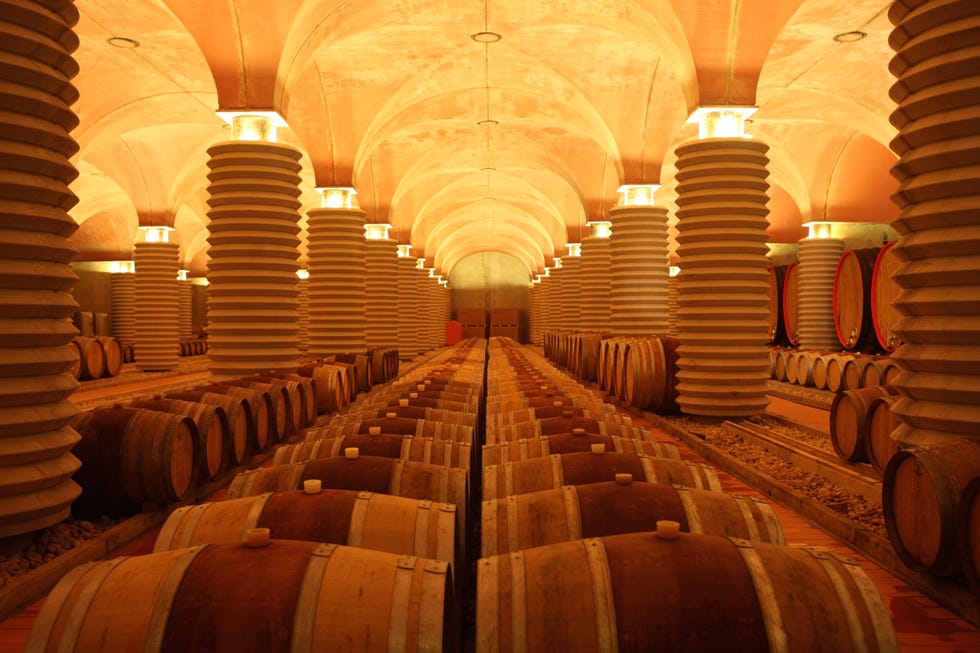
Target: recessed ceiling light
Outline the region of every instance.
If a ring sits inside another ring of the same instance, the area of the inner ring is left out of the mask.
[[[139,47],[140,43],[138,40],[126,37],[115,36],[107,38],[107,43],[115,47],[129,49],[133,49]]]
[[[492,167],[485,167],[480,169],[482,170],[480,171],[496,171],[496,168]]]
[[[480,126],[491,126],[499,124],[499,121],[489,118],[479,121],[477,124]]]
[[[482,31],[470,35],[472,39],[477,42],[484,43],[492,43],[501,40],[502,35],[498,33],[489,31]]]
[[[850,31],[838,34],[833,37],[834,42],[847,43],[856,42],[864,39],[867,35],[864,31]]]

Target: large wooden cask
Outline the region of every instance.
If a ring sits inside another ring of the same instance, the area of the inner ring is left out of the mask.
[[[636,533],[572,541],[481,559],[478,563],[476,652],[480,653],[522,651],[558,651],[574,653],[601,651],[680,651],[694,653],[777,651],[895,652],[899,646],[885,604],[873,583],[855,561],[813,549],[781,546],[710,535],[679,534],[673,539],[660,538],[656,533]]]
[[[274,653],[378,650],[419,651],[458,650],[450,569],[447,562],[357,548],[303,541],[273,540],[267,546],[254,548],[239,544],[213,544],[83,565],[66,575],[49,595],[33,627],[27,649],[33,653],[61,651],[223,651]]]

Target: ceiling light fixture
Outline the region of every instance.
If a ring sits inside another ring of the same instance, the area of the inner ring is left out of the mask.
[[[490,31],[480,31],[470,35],[472,40],[481,43],[492,43],[500,41],[502,39],[502,35],[498,33]]]
[[[490,118],[486,118],[477,122],[478,126],[488,126],[486,127],[493,126],[499,124],[498,120]]]
[[[115,47],[127,49],[133,49],[139,47],[140,43],[138,40],[126,37],[114,36],[106,39],[107,43]]]
[[[841,43],[850,43],[860,41],[867,37],[867,33],[857,30],[836,34],[833,38],[834,41]]]

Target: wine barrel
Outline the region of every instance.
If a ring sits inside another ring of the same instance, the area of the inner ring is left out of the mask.
[[[323,427],[311,428],[306,433],[306,440],[362,434],[370,434],[373,429],[380,429],[380,434],[393,435],[410,435],[420,437],[429,437],[442,440],[472,444],[474,427],[451,424],[431,420],[393,417],[370,418],[359,421],[329,423]]]
[[[871,364],[873,359],[866,357],[856,357],[845,360],[841,372],[841,388],[845,390],[854,390],[863,387],[864,375],[864,370]]]
[[[230,446],[230,431],[227,416],[221,407],[208,404],[161,398],[128,402],[130,407],[152,410],[186,416],[194,422],[196,428],[198,459],[201,481],[214,481],[226,467],[228,455],[225,448]]]
[[[888,368],[895,366],[895,363],[887,359],[870,358],[861,371],[861,387],[867,387],[887,384],[882,382],[882,376],[888,374]]]
[[[838,354],[826,356],[826,389],[836,393],[844,390],[844,367],[848,360],[852,360],[853,356],[846,354]]]
[[[823,390],[827,388],[828,364],[833,354],[826,354],[817,356],[813,360],[813,379],[815,388]]]
[[[456,506],[355,490],[327,489],[310,494],[300,491],[270,493],[238,499],[183,507],[173,512],[163,525],[156,540],[154,552],[198,545],[243,542],[249,528],[269,528],[271,538],[324,542],[452,562],[454,573],[463,563],[457,559],[456,543],[461,526],[456,519]]]
[[[880,397],[897,394],[897,390],[891,386],[873,386],[869,388],[844,391],[835,396],[830,408],[830,437],[834,450],[840,458],[852,462],[867,462],[867,442],[868,437],[867,424],[868,408],[873,400]]]
[[[636,339],[628,346],[625,356],[625,400],[632,406],[642,410],[650,410],[657,413],[672,413],[677,411],[677,357],[676,350],[678,342],[668,337]]]
[[[960,499],[957,520],[957,545],[960,567],[974,594],[980,598],[980,477],[974,477],[966,486]]]
[[[574,453],[536,458],[497,465],[491,465],[483,467],[483,500],[497,499],[516,494],[521,494],[571,485],[608,481],[620,473],[631,473],[636,480],[674,484],[693,488],[721,490],[720,482],[714,470],[707,466],[691,464],[681,461],[631,454],[606,452],[601,454],[591,453]]]
[[[586,381],[595,381],[597,376],[599,363],[599,352],[602,339],[602,334],[596,333],[585,333],[579,335],[579,377]]]
[[[835,327],[839,342],[844,349],[855,351],[871,351],[877,347],[871,315],[871,304],[870,300],[871,280],[876,259],[880,248],[846,250],[839,260],[835,274],[833,294],[833,311]]]
[[[878,252],[873,269],[870,290],[870,303],[872,322],[877,342],[884,351],[891,352],[901,346],[901,340],[895,330],[903,316],[894,303],[902,290],[895,278],[895,274],[901,262],[896,246],[897,242],[893,241],[883,245]]]
[[[883,509],[889,538],[897,554],[911,568],[941,576],[955,575],[959,570],[959,561],[956,552],[956,538],[959,501],[966,487],[980,472],[980,443],[972,439],[954,437],[936,444],[899,449],[888,462],[882,480]]]
[[[495,431],[495,442],[511,442],[519,440],[575,432],[578,428],[587,433],[597,435],[612,435],[630,437],[644,437],[644,429],[607,414],[597,418],[575,417],[552,417],[498,427]]]
[[[593,445],[603,445],[606,451],[630,454],[643,454],[659,458],[680,460],[680,455],[675,445],[650,439],[632,438],[622,438],[615,436],[591,435],[582,432],[551,435],[487,445],[482,446],[482,465],[493,465],[559,454],[591,451]]]
[[[292,404],[295,431],[299,431],[315,422],[318,412],[318,397],[315,379],[299,375],[274,372],[270,373],[257,374],[244,377],[240,380],[254,380],[285,388]]]
[[[865,443],[867,460],[876,470],[883,472],[889,460],[899,449],[898,443],[891,437],[891,432],[897,427],[897,422],[891,410],[892,405],[897,401],[899,395],[888,395],[873,399],[867,407],[866,412],[866,434]]]
[[[71,452],[83,463],[73,478],[83,489],[73,507],[85,513],[105,514],[128,510],[145,502],[165,504],[193,499],[199,472],[196,427],[191,419],[183,416],[141,409],[116,407],[96,409],[79,415],[73,420],[74,429],[82,436]]]
[[[105,354],[101,342],[97,339],[93,337],[88,337],[78,336],[74,338],[80,358],[80,362],[79,373],[77,377],[80,380],[89,380],[101,378],[104,374],[105,370]]]
[[[318,414],[325,414],[335,412],[349,403],[351,394],[350,380],[345,367],[320,363],[301,366],[296,370],[300,376],[309,377],[316,381],[316,403]]]
[[[347,367],[348,384],[351,390],[351,396],[356,396],[359,392],[369,392],[373,384],[371,376],[371,356],[366,353],[345,353],[326,357],[321,362],[339,364]]]
[[[283,441],[290,435],[294,434],[302,420],[302,410],[297,397],[291,389],[277,382],[265,382],[253,380],[246,380],[247,376],[240,379],[230,379],[224,384],[255,389],[268,393],[272,400],[275,407],[275,415],[276,425],[275,436],[277,441]]]
[[[413,406],[397,406],[395,407],[383,407],[352,411],[332,416],[328,424],[333,425],[387,417],[402,417],[449,425],[475,427],[477,419],[477,414]]]
[[[774,374],[773,378],[778,381],[787,381],[787,366],[791,356],[795,352],[787,350],[777,350],[774,366]]]
[[[457,645],[453,588],[447,562],[345,546],[293,540],[273,540],[262,548],[239,544],[213,544],[87,564],[76,568],[60,581],[43,605],[26,646],[29,651],[205,651],[339,651],[352,649],[352,642],[380,641],[385,650],[414,651],[455,650]]]
[[[225,449],[230,467],[235,467],[244,464],[256,444],[255,440],[256,436],[250,408],[246,399],[222,394],[192,391],[180,391],[165,394],[166,398],[209,405],[221,408],[227,421],[227,437]]]
[[[95,336],[94,340],[98,341],[102,348],[104,361],[103,376],[112,377],[118,375],[122,367],[124,355],[122,347],[117,339],[113,337],[103,336]]]
[[[775,266],[769,265],[767,269],[768,292],[767,317],[768,335],[767,344],[781,346],[787,345],[785,322],[782,315],[783,307],[783,291],[787,266]]]
[[[196,387],[194,391],[227,395],[247,400],[255,430],[254,453],[262,453],[268,450],[279,438],[278,428],[281,422],[277,416],[276,406],[271,395],[267,392],[253,388],[218,383]]]
[[[336,456],[344,456],[346,448],[355,447],[364,455],[395,458],[439,465],[445,465],[470,470],[473,451],[471,444],[407,435],[360,435],[354,435],[322,438],[279,447],[275,453],[273,464],[278,465]]]
[[[786,266],[784,273],[782,300],[782,315],[787,340],[790,346],[799,346],[798,308],[799,302],[799,261],[793,261]]]
[[[487,501],[482,505],[482,553],[484,557],[577,539],[655,530],[657,520],[678,521],[683,532],[723,535],[776,544],[786,543],[777,517],[769,503],[764,500],[716,491],[695,490],[663,484],[636,482],[628,479],[620,482],[607,482],[563,487]]]
[[[886,606],[873,583],[855,561],[813,549],[783,546],[712,535],[680,534],[674,537],[645,532],[576,540],[481,559],[478,563],[476,653],[517,650],[536,651],[679,651],[695,653],[731,650],[746,651],[844,651],[893,652],[900,649]]]

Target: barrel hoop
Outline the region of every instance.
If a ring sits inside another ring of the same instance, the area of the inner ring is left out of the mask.
[[[436,553],[437,560],[454,560],[454,536],[458,530],[462,534],[465,528],[462,524],[456,525],[457,513],[457,509],[454,504],[446,503],[439,503],[436,517],[438,521],[437,526],[437,535],[438,549]],[[462,573],[454,569],[454,573]]]
[[[565,484],[564,481],[564,468],[561,457],[559,454],[554,454],[549,456],[552,474],[552,487],[560,487]]]
[[[860,618],[857,613],[856,607],[850,599],[850,593],[844,579],[838,571],[836,561],[827,554],[811,548],[803,547],[816,560],[827,576],[835,590],[840,606],[848,625],[851,641],[856,642],[863,641],[863,631]]]
[[[506,474],[506,463],[499,463],[501,464],[485,466],[483,470],[483,497],[499,497],[497,489],[498,485],[498,474],[501,470]]]
[[[698,483],[700,483],[701,475],[704,477],[706,485],[705,489],[718,491],[722,490],[720,479],[714,469],[710,466],[701,464],[697,465],[688,465],[691,467],[695,467],[700,470],[700,475],[694,476],[698,479]]]
[[[424,564],[418,605],[419,613],[417,650],[422,651],[434,651],[441,650],[443,645],[442,634],[447,625],[443,623],[443,613],[427,607],[451,604],[450,597],[446,597],[447,577],[449,566],[445,560],[425,560]]]
[[[775,512],[769,502],[758,498],[752,497],[752,499],[767,525],[769,536],[768,541],[773,544],[786,545],[785,537],[781,525]]]
[[[517,495],[512,494],[506,497],[507,532],[508,534],[508,547],[510,551],[518,551],[522,549],[519,536],[520,532],[519,507],[519,499]]]
[[[396,567],[391,596],[391,608],[388,633],[388,653],[400,653],[407,650],[408,630],[408,621],[410,609],[413,580],[418,558],[414,556],[401,556]]]
[[[592,579],[593,595],[595,604],[596,634],[597,653],[616,653],[618,649],[618,638],[614,595],[608,561],[602,540],[598,538],[592,538],[583,541]]]
[[[171,544],[174,539],[174,535],[178,527],[183,522],[183,516],[194,509],[199,509],[201,504],[182,507],[174,510],[162,526],[155,543],[153,553],[167,550],[174,548]]]
[[[432,512],[432,502],[428,500],[423,500],[418,502],[416,510],[415,535],[414,550],[416,555],[423,558],[431,558],[432,554],[429,552],[428,537]]]
[[[413,436],[406,436],[402,438],[400,451],[399,458],[404,459],[410,459],[412,444],[415,440],[414,440]]]
[[[652,483],[656,483],[660,482],[653,466],[652,460],[648,456],[642,455],[639,458],[644,471],[645,481]]]
[[[771,653],[789,653],[787,634],[783,625],[782,617],[772,582],[759,555],[753,548],[751,543],[737,538],[729,538],[733,543],[742,557],[754,585],[761,612],[763,613]]]
[[[205,503],[187,507],[180,520],[183,530],[183,534],[179,539],[170,542],[168,548],[173,549],[191,546],[194,538],[194,533],[199,523],[206,513],[211,504]]]
[[[351,510],[351,518],[347,546],[358,547],[362,546],[363,540],[363,528],[369,506],[374,493],[359,492],[355,500]]]
[[[865,603],[879,649],[883,651],[896,651],[900,648],[893,624],[880,592],[857,562],[844,556],[832,554],[841,564],[842,568],[849,574],[852,581],[857,587],[859,593]]]
[[[582,530],[580,503],[576,487],[569,485],[562,485],[561,490],[566,517],[566,523],[569,540],[582,539]]]
[[[738,507],[748,530],[750,540],[757,541],[761,541],[760,533],[756,523],[754,514],[748,501],[745,497],[734,495],[730,495],[733,499]]]
[[[102,563],[95,562],[82,565],[68,573],[47,599],[36,621],[27,650],[45,650],[45,646],[33,641],[39,633],[50,634],[60,615],[65,601],[83,576],[91,574],[86,580],[86,586],[73,602],[63,628],[60,641],[62,649],[67,644],[73,648],[78,636],[89,608],[104,580],[115,567],[128,558],[120,558]]]
[[[336,544],[320,544],[312,552],[305,572],[297,599],[291,641],[291,653],[313,653],[313,638],[319,600],[319,596],[330,557],[337,548]]]
[[[252,505],[244,521],[241,537],[244,542],[247,530],[251,528],[257,527],[262,515],[269,500],[273,496],[274,492],[267,492],[258,496]]]
[[[150,621],[147,626],[144,650],[149,651],[158,651],[163,650],[163,642],[175,597],[186,574],[187,570],[199,554],[206,549],[209,545],[190,547],[175,560],[157,591],[156,600]]]
[[[397,496],[400,496],[401,479],[404,467],[405,460],[398,459],[393,461],[392,467],[392,471],[389,482],[390,493]]]
[[[673,485],[683,507],[688,525],[688,529],[690,533],[700,534],[704,532],[703,523],[696,504],[693,499],[689,490],[683,486]]]

